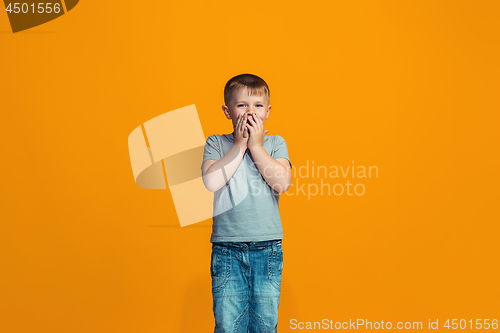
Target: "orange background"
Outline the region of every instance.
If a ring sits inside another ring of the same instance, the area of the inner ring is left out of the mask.
[[[184,1],[131,2],[86,0],[58,20],[12,35],[5,11],[0,13],[2,130],[0,139],[2,184],[0,247],[0,332],[213,332],[210,274],[210,220],[180,229],[170,191],[140,189],[134,182],[126,143],[130,131],[154,116],[195,103],[206,135],[230,133],[233,129],[221,110],[224,83],[234,75],[247,72],[262,76],[270,86],[273,107],[265,128],[284,137],[295,169],[305,164],[347,166],[352,165],[379,166],[379,179],[363,180],[367,190],[364,196],[281,196],[280,212],[284,229],[284,262],[279,331],[290,331],[290,320],[306,321],[364,319],[375,321],[423,321],[439,319],[500,319],[499,227],[498,222],[500,88],[499,1],[348,2]]]

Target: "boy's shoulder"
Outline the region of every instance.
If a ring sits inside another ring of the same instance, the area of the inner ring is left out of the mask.
[[[207,140],[215,140],[220,141],[224,140],[229,141],[234,141],[234,138],[232,134],[223,134],[221,135],[217,134],[213,134],[208,137]]]

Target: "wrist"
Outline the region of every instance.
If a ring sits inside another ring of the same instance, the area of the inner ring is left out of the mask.
[[[248,146],[248,148],[250,151],[251,152],[261,149],[263,149],[262,145],[255,145],[251,146]]]
[[[244,154],[247,148],[246,142],[245,144],[235,143],[234,142],[235,147],[236,145],[240,151]]]

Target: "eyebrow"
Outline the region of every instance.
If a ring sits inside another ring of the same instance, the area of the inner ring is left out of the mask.
[[[237,103],[239,104],[240,103],[248,103],[245,101],[238,101]],[[265,104],[263,102],[257,101],[256,102],[256,103]]]

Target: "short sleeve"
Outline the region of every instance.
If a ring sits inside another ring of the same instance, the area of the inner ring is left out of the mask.
[[[284,139],[279,135],[275,135],[274,138],[273,158],[275,159],[280,158],[286,158],[289,162],[291,169],[292,165],[289,158],[288,153],[287,145]]]
[[[202,166],[199,168],[202,169],[203,163],[207,160],[211,159],[216,160],[218,160],[222,158],[222,154],[221,150],[220,145],[215,135],[212,135],[207,138],[204,149],[203,159]]]

